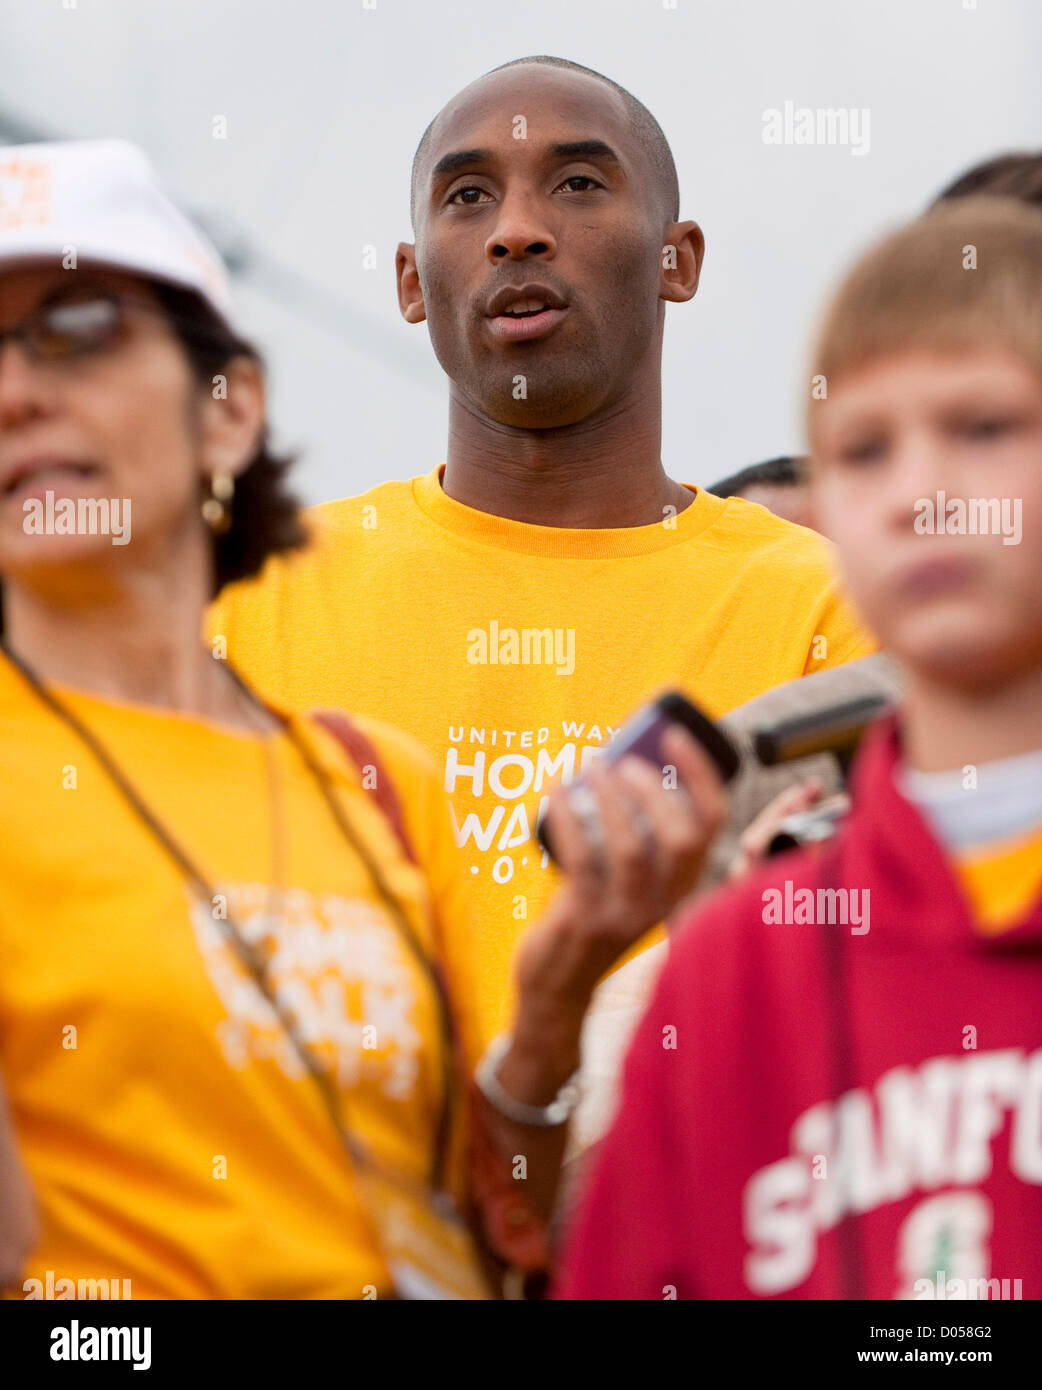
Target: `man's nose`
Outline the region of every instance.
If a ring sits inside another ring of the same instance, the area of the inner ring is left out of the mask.
[[[0,338],[0,429],[11,429],[47,411],[52,388],[44,378],[44,374],[32,364],[19,344]]]
[[[530,195],[517,195],[504,200],[496,224],[486,242],[486,256],[494,265],[506,260],[522,260],[532,256],[552,259],[556,255],[557,240],[540,200]]]

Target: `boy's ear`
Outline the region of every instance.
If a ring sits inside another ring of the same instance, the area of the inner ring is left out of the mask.
[[[667,225],[662,254],[660,298],[673,302],[685,302],[693,297],[697,290],[705,252],[704,236],[698,224],[693,220]]]
[[[213,378],[211,388],[203,397],[200,437],[200,463],[202,473],[207,476],[223,471],[237,476],[252,462],[260,445],[266,418],[266,396],[262,370],[253,358],[243,355],[234,358]]]
[[[419,323],[425,321],[426,316],[423,294],[416,265],[415,246],[404,242],[399,244],[396,255],[396,269],[398,296],[402,316],[410,323]]]

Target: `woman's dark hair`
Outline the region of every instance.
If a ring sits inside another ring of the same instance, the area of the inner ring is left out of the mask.
[[[229,530],[215,537],[215,596],[227,584],[257,574],[269,556],[304,546],[309,538],[298,500],[286,487],[286,475],[295,460],[289,456],[278,457],[270,451],[266,424],[256,455],[236,478]],[[263,366],[259,352],[236,334],[197,293],[154,282],[151,287],[159,300],[200,384],[212,389],[214,380],[236,356],[246,356]]]

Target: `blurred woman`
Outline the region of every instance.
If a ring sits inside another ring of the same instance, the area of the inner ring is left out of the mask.
[[[604,969],[690,889],[721,806],[708,760],[680,733],[668,745],[683,787],[670,793],[646,764],[592,769],[586,809],[555,793],[549,810],[567,882],[520,954],[516,1027],[482,1061],[480,1093],[471,1084],[477,1049],[468,1010],[469,908],[444,797],[432,766],[410,739],[377,722],[297,715],[264,703],[201,638],[203,609],[225,582],[257,572],[267,556],[304,543],[304,530],[266,439],[263,375],[256,353],[230,328],[223,270],[210,245],[176,212],[133,147],[110,141],[5,149],[5,188],[16,190],[0,224],[0,757],[5,771],[0,803],[0,1061],[14,1132],[0,1120],[0,1271],[22,1296],[148,1298],[482,1296],[481,1240],[502,1260],[535,1269],[547,1258],[541,1222],[554,1196],[585,1002]],[[507,1161],[520,1151],[528,1158],[527,1203]],[[32,1225],[16,1149],[36,1199]]]

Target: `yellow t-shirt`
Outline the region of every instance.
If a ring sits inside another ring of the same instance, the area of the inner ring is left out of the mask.
[[[537,920],[557,878],[532,834],[540,803],[552,778],[578,773],[638,705],[665,686],[685,689],[711,716],[719,716],[783,681],[864,655],[873,649],[835,588],[827,542],[758,506],[697,491],[690,506],[659,524],[617,529],[565,529],[519,523],[466,507],[444,494],[437,471],[408,482],[393,482],[310,511],[315,541],[305,553],[271,561],[260,578],[226,591],[212,615],[211,632],[227,639],[227,656],[245,675],[291,707],[332,705],[387,719],[416,736],[435,757],[454,808],[457,839],[478,891],[478,1009],[485,1039],[509,1021],[513,946],[526,925]]]
[[[1036,831],[958,855],[954,863],[956,875],[971,906],[977,927],[982,934],[997,935],[1021,920],[1042,889],[1042,831]]]
[[[40,703],[6,659],[0,657],[0,962],[0,1072],[9,1092],[17,1139],[38,1198],[43,1235],[23,1274],[62,1294],[61,1280],[129,1280],[132,1298],[361,1298],[367,1285],[388,1293],[390,1281],[332,1122],[270,1009],[219,930],[223,912],[270,955],[270,976],[341,1087],[350,1127],[379,1159],[417,1177],[424,1176],[442,1092],[435,995],[285,732],[258,737],[192,718],[61,689],[60,696],[105,745],[148,805],[215,887],[219,903],[192,901],[184,876],[129,807],[81,740]],[[465,876],[460,874],[447,806],[429,759],[405,734],[361,720],[401,796],[407,830],[421,867],[408,863],[356,766],[327,732],[300,718],[295,726],[331,779],[335,795],[428,949],[440,956],[461,1001],[473,993],[456,972],[467,968]]]

